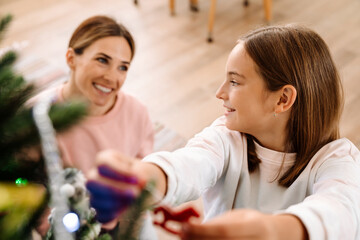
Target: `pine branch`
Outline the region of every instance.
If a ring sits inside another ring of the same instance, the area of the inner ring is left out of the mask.
[[[13,154],[20,150],[23,147],[27,147],[33,145],[39,144],[40,139],[32,116],[32,109],[24,109],[24,110],[17,112],[16,115],[11,118],[6,122],[2,124],[0,131],[2,136],[0,148],[0,153],[8,153]]]
[[[23,109],[14,116],[0,126],[0,154],[8,155],[12,155],[20,151],[24,147],[34,146],[40,143],[39,135],[32,116],[32,109]],[[51,107],[49,114],[51,120],[52,120],[54,128],[59,132],[69,128],[72,125],[78,123],[86,114],[86,109],[84,103],[78,102],[70,103],[66,103],[56,104]]]
[[[54,127],[57,132],[61,132],[67,129],[71,126],[76,124],[79,122],[86,116],[87,112],[87,105],[83,102],[77,101],[74,101],[70,102],[60,103],[56,104],[52,105],[52,106],[49,112],[50,119],[51,119]]]
[[[155,188],[155,182],[151,181],[150,181],[142,191],[140,195],[135,201],[133,205],[128,209],[123,222],[120,223],[120,229],[116,239],[121,239],[134,240],[138,239],[139,230],[141,217],[144,213],[145,211],[149,209],[148,202],[148,201],[152,194],[152,190],[153,192]]]
[[[6,15],[7,16],[1,18],[0,23],[0,40],[2,40],[3,33],[4,33],[9,24],[12,20],[12,16],[13,15],[10,14]]]
[[[0,72],[3,68],[11,66],[16,60],[17,58],[17,54],[13,51],[9,51],[5,53],[0,60]]]
[[[34,85],[27,85],[25,81],[22,76],[16,76],[10,67],[6,67],[0,70],[0,109],[6,108],[7,105],[14,105],[14,100],[17,98],[24,99],[18,103],[21,105],[15,105],[15,109],[21,108],[22,103],[32,96],[30,94],[34,93]],[[2,114],[2,116],[7,116],[7,114]]]
[[[14,182],[16,179],[21,178],[27,179],[29,182],[42,184],[47,185],[48,179],[45,168],[43,158],[37,161],[33,161],[18,159],[11,158],[6,165],[6,160],[4,160],[5,166],[0,166],[0,181]]]
[[[12,67],[6,67],[2,69],[1,68],[0,77],[1,96],[2,100],[7,98],[5,97],[10,95],[14,92],[19,91],[26,83],[22,76],[16,76],[11,68]]]
[[[35,93],[35,86],[33,85],[27,85],[20,90],[15,92],[13,92],[7,96],[7,98],[0,96],[3,100],[0,104],[0,116],[2,116],[2,118],[0,118],[0,126],[1,126],[6,123],[9,119],[13,118],[18,111],[22,108],[26,101],[28,101]],[[0,135],[1,137],[1,133],[0,131]]]
[[[2,94],[5,93],[4,91],[8,84],[10,84],[15,77],[15,76],[11,68],[11,66],[7,66],[9,67],[2,68],[0,74],[0,84],[1,88],[5,88],[1,91]]]

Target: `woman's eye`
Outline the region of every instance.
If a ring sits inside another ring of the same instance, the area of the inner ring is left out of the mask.
[[[233,86],[236,86],[240,84],[233,80],[230,80],[230,84]]]
[[[108,60],[105,58],[100,57],[96,59],[98,60],[96,61],[99,61],[101,63],[108,63]]]
[[[125,66],[120,66],[119,69],[121,71],[127,71],[128,70],[128,66],[124,65]]]

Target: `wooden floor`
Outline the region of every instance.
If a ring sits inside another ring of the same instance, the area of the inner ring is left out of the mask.
[[[176,16],[170,17],[167,0],[139,0],[139,5],[135,6],[131,0],[0,0],[0,14],[12,13],[15,18],[0,46],[4,48],[10,46],[22,46],[21,54],[23,58],[41,59],[58,68],[66,70],[65,53],[68,41],[73,30],[83,19],[96,14],[105,14],[114,17],[125,24],[134,35],[137,45],[137,51],[128,76],[124,89],[136,96],[147,105],[154,121],[159,121],[188,139],[201,130],[224,112],[221,101],[215,98],[215,91],[223,80],[225,63],[228,55],[239,35],[264,24],[262,0],[250,0],[250,6],[244,9],[241,0],[218,0],[214,32],[215,41],[209,45],[205,40],[207,35],[207,22],[210,0],[199,0],[200,13],[189,12],[188,0],[176,0]],[[273,24],[297,22],[313,28],[326,40],[342,75],[346,97],[346,102],[341,125],[342,136],[349,138],[360,148],[360,0],[273,0]],[[172,239],[166,235],[162,235],[161,239]]]
[[[188,0],[176,1],[176,16],[170,17],[167,0],[139,0],[139,5],[135,6],[131,0],[0,0],[0,14],[11,13],[16,17],[1,44],[2,48],[15,44],[25,46],[21,51],[22,55],[40,58],[59,68],[67,69],[64,56],[71,33],[82,20],[94,14],[104,14],[112,16],[125,24],[134,35],[137,45],[137,51],[128,76],[124,89],[135,95],[148,106],[152,118],[175,130],[187,139],[202,129],[223,113],[222,102],[215,98],[215,92],[224,77],[224,67],[228,55],[238,37],[249,30],[265,24],[262,0],[250,0],[250,7],[244,8],[240,0],[218,0],[214,32],[215,41],[209,45],[206,41],[208,12],[210,1],[199,0],[200,13],[189,12]],[[346,94],[346,103],[341,125],[342,136],[347,137],[360,146],[360,0],[273,0],[273,24],[296,22],[305,24],[319,32],[329,45],[342,77]]]

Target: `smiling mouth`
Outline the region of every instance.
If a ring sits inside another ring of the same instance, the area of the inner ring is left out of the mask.
[[[97,84],[95,83],[93,83],[93,86],[97,89],[104,93],[109,93],[113,90],[112,88],[108,88]]]
[[[224,106],[227,112],[234,112],[236,110],[228,107],[227,107]]]

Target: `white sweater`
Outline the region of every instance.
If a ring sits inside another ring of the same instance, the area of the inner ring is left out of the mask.
[[[268,149],[256,144],[256,151],[261,162],[257,171],[250,174],[248,170],[246,137],[241,133],[227,129],[223,117],[216,120],[210,127],[206,128],[189,141],[186,147],[173,152],[161,152],[152,154],[146,157],[143,161],[155,163],[162,168],[167,175],[168,180],[167,193],[162,204],[177,205],[203,196],[205,213],[205,221],[234,208],[253,208],[265,213],[271,213],[275,214],[288,213],[295,215],[301,219],[307,230],[311,240],[360,240],[360,154],[358,149],[348,140],[344,138],[332,142],[326,145],[318,151],[301,174],[289,188],[279,186],[277,181],[273,181],[277,174],[281,164],[284,158],[284,167],[282,173],[288,169],[294,162],[296,154],[286,154]]]

